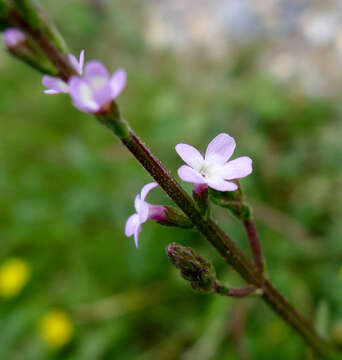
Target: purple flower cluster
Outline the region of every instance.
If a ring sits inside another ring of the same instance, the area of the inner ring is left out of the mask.
[[[74,106],[83,112],[92,113],[97,113],[107,109],[111,103],[122,91],[126,84],[126,72],[122,69],[117,70],[111,77],[104,65],[100,62],[95,60],[87,62],[84,67],[84,50],[82,50],[78,61],[74,55],[69,54],[68,59],[78,75],[70,78],[67,83],[57,77],[53,77],[46,75],[43,78],[42,83],[48,89],[43,92],[48,94],[69,93],[73,101]]]

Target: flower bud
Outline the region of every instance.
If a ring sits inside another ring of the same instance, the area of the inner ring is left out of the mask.
[[[20,30],[16,28],[9,28],[4,31],[3,38],[5,45],[7,46],[9,50],[13,50],[20,47],[24,45],[26,41],[26,37],[24,33]]]
[[[155,220],[160,224],[166,226],[174,226],[184,228],[192,228],[193,226],[192,222],[177,209],[173,207],[168,206],[156,205],[149,205],[149,218]]]
[[[193,193],[193,197],[196,202],[198,205],[202,214],[205,214],[208,208],[208,185],[206,184],[194,184]]]
[[[184,279],[189,281],[192,288],[197,291],[208,293],[214,292],[213,286],[216,280],[216,275],[215,270],[213,266],[210,262],[199,255],[190,247],[184,247],[176,243],[170,243],[166,248],[166,252],[169,259],[172,264],[178,269],[179,269],[181,274]]]
[[[33,43],[30,39],[26,37],[25,33],[20,30],[16,28],[7,28],[4,32],[3,36],[3,40],[6,47],[10,54],[41,72],[45,74],[56,75],[56,71],[51,63],[41,51]]]

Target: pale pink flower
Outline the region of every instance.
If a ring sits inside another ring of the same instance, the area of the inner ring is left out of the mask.
[[[126,223],[125,230],[125,235],[128,237],[134,235],[135,244],[138,248],[138,238],[141,231],[141,224],[145,223],[148,220],[150,212],[150,208],[154,206],[146,202],[145,199],[148,193],[154,188],[159,185],[153,181],[152,183],[146,184],[142,189],[140,194],[136,195],[134,204],[136,212],[135,214],[131,215],[128,219]]]
[[[106,108],[123,90],[126,84],[126,72],[122,69],[117,70],[111,77],[104,65],[98,61],[91,61],[86,64],[83,77],[73,76],[68,82],[70,95],[72,98],[74,106],[78,108],[79,110],[90,113],[97,113]]]
[[[181,166],[178,170],[178,175],[183,181],[190,182],[194,184],[204,184],[216,190],[223,191],[232,191],[237,190],[238,186],[232,181],[249,175],[252,171],[252,161],[248,156],[240,157],[232,161],[228,161],[234,152],[236,144],[234,138],[225,133],[221,133],[212,140],[208,146],[204,157],[197,149],[192,146],[185,144],[180,144],[176,145],[176,150],[179,156],[184,160],[187,165]]]

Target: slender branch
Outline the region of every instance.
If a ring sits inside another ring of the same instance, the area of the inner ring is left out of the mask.
[[[9,23],[13,26],[18,28],[35,40],[36,44],[40,47],[43,52],[56,68],[58,72],[59,77],[65,81],[67,81],[70,76],[77,75],[76,71],[71,65],[67,59],[66,55],[61,53],[53,44],[48,38],[44,32],[40,29],[34,29],[25,21],[15,9],[12,9],[9,18]]]
[[[234,297],[238,298],[245,297],[252,294],[258,290],[257,286],[250,285],[240,288],[229,288],[225,285],[219,281],[215,281],[213,284],[213,288],[214,290],[217,294],[226,296],[230,297]]]
[[[152,154],[148,148],[140,141],[133,131],[121,138],[121,141],[125,146],[148,172],[175,203],[180,207],[202,234],[217,250],[226,261],[230,265],[251,285],[258,288],[262,291],[262,297],[270,307],[282,317],[318,354],[327,359],[337,359],[339,358],[332,345],[322,338],[319,335],[308,321],[303,318],[295,309],[273,286],[255,267],[245,254],[235,243],[211,218],[205,219],[200,212],[191,198],[183,189],[175,179]],[[61,77],[65,80],[75,73],[65,56],[59,52],[42,31],[31,29],[25,21],[16,13],[12,13],[12,22],[22,30],[32,37],[55,66]],[[112,124],[108,124],[107,116],[97,115],[98,120],[113,129]]]
[[[264,271],[264,267],[263,254],[261,245],[254,221],[251,219],[247,219],[249,220],[243,220],[243,225],[246,231],[251,249],[254,261],[258,270],[262,273]]]

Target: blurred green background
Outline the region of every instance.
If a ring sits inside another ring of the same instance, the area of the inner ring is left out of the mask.
[[[196,232],[162,227],[151,222],[144,223],[138,251],[132,239],[124,238],[124,223],[133,210],[133,199],[144,184],[152,180],[111,134],[91,117],[75,110],[67,96],[48,96],[43,94],[40,75],[10,57],[2,50],[0,57],[0,225],[0,359],[17,360],[57,359],[184,360],[263,359],[303,359],[308,355],[306,347],[291,330],[258,299],[234,300],[194,293],[169,263],[164,250],[167,244],[174,241],[191,246],[213,261],[221,279],[235,286],[244,284]],[[310,90],[295,75],[284,81],[271,72],[275,59],[263,55],[271,53],[275,43],[289,42],[285,35],[263,41],[265,34],[248,40],[235,38],[225,47],[218,42],[219,55],[210,47],[218,36],[196,46],[177,22],[175,39],[188,40],[181,46],[154,23],[160,24],[164,18],[154,1],[42,1],[76,54],[85,47],[87,59],[99,58],[112,70],[124,66],[128,74],[128,86],[118,100],[123,112],[137,133],[175,175],[181,162],[173,148],[179,142],[187,142],[205,151],[208,142],[220,132],[227,132],[238,140],[235,156],[247,155],[254,159],[254,173],[242,182],[253,206],[265,253],[270,278],[301,312],[312,319],[319,316],[323,333],[342,345],[342,191],[342,113],[339,85],[332,82],[321,93],[319,85]],[[246,238],[239,223],[223,210],[215,207],[214,212],[219,222],[239,245],[248,251]],[[165,195],[158,189],[149,196],[150,203],[171,204]],[[195,11],[184,8],[182,13],[197,20]],[[317,52],[331,51],[331,44],[324,43]],[[308,60],[317,56],[308,49]],[[172,10],[179,22],[182,15]],[[296,51],[289,49],[296,63]]]

